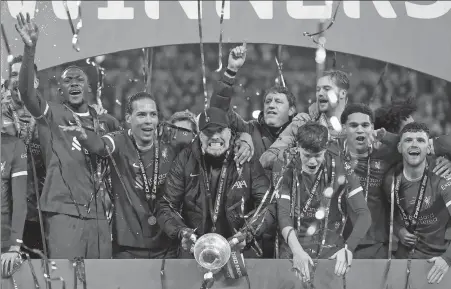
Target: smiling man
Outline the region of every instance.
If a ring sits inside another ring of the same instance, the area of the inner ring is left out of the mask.
[[[316,87],[316,102],[311,105],[308,113],[299,113],[294,117],[292,121],[279,135],[278,139],[272,144],[268,150],[261,155],[260,161],[265,169],[271,169],[276,161],[281,158],[286,148],[294,145],[296,134],[300,127],[308,121],[315,121],[320,123],[327,127],[329,131],[330,138],[336,138],[340,136],[340,132],[332,125],[331,118],[334,117],[339,120],[347,102],[347,95],[350,85],[348,77],[344,72],[337,70],[325,71],[323,76],[318,79]]]
[[[111,237],[103,203],[103,196],[97,192],[101,181],[97,173],[100,168],[100,159],[93,156],[81,146],[77,138],[60,130],[58,125],[75,125],[99,134],[119,130],[119,121],[106,114],[98,116],[95,110],[89,107],[87,98],[90,89],[87,76],[81,68],[74,66],[66,67],[61,76],[60,83],[61,103],[55,103],[49,102],[37,94],[35,84],[34,60],[39,32],[37,26],[30,18],[28,14],[26,18],[20,13],[16,27],[24,43],[23,61],[19,76],[19,89],[22,100],[30,113],[36,120],[41,146],[47,169],[47,175],[40,199],[41,208],[44,213],[44,219],[50,258],[72,259],[76,257],[91,258],[111,258]]]
[[[392,205],[395,209],[394,224],[393,232],[398,236],[400,243],[395,256],[402,259],[427,259],[433,265],[428,274],[427,279],[429,283],[439,283],[447,272],[451,263],[451,241],[445,232],[451,221],[451,181],[442,178],[432,173],[432,166],[426,157],[432,151],[429,142],[429,128],[423,124],[413,122],[405,125],[401,132],[401,138],[397,149],[402,155],[402,162],[388,172],[384,182],[384,189],[387,199],[394,201]]]
[[[163,198],[158,200],[157,212],[159,224],[172,240],[182,240],[182,248],[191,249],[187,246],[186,233],[197,229],[195,234],[199,236],[212,232],[217,233],[228,239],[233,236],[245,225],[244,216],[261,204],[269,187],[269,181],[258,161],[245,162],[241,167],[234,159],[234,136],[231,131],[229,119],[226,112],[217,108],[210,108],[200,115],[199,124],[200,133],[193,143],[182,151],[175,160],[167,178]],[[261,237],[262,233],[275,222],[275,206],[264,204],[262,210],[268,210],[259,220],[251,225],[256,232],[247,238],[248,244],[253,237]],[[258,231],[255,224],[262,224]]]

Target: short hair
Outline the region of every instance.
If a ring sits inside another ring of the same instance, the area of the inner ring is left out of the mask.
[[[157,107],[157,111],[159,112],[158,107],[154,98],[151,94],[148,93],[143,91],[144,92],[139,92],[129,97],[127,101],[126,112],[128,114],[132,114],[133,110],[133,103],[142,99],[149,99],[155,102],[155,103]]]
[[[83,72],[88,79],[88,75],[87,73],[82,67],[75,65],[70,65],[66,67],[61,73],[61,77],[63,76],[65,72],[71,69],[77,69]]]
[[[267,95],[271,93],[276,94],[284,94],[287,98],[289,105],[289,107],[296,107],[296,101],[294,96],[289,89],[283,86],[273,86],[265,91],[263,99],[263,102],[267,101],[266,100]]]
[[[306,150],[316,153],[322,151],[327,148],[328,140],[328,129],[324,125],[311,121],[310,121],[305,124],[299,128],[296,137],[297,145],[301,147]]]
[[[344,124],[347,122],[349,115],[353,114],[354,113],[360,113],[368,115],[372,124],[374,122],[374,118],[373,113],[371,109],[368,105],[360,103],[351,103],[353,104],[348,104],[343,111],[340,118],[341,123]]]
[[[409,132],[425,132],[429,139],[430,133],[430,131],[427,125],[423,123],[415,122],[411,122],[413,123],[409,123],[404,126],[400,133],[400,137],[402,137],[403,134]]]
[[[196,115],[191,112],[192,111],[187,110],[183,111],[176,112],[170,117],[169,121],[172,125],[173,124],[176,122],[183,121],[187,121],[191,123],[192,128],[193,132],[198,133],[198,126],[196,118]]]
[[[18,55],[14,57],[11,63],[11,65],[18,63],[22,63],[23,61],[23,57],[22,55]],[[38,73],[38,69],[36,64],[34,62],[34,69],[36,74]]]
[[[340,89],[349,90],[350,86],[350,82],[347,73],[344,72],[339,70],[330,70],[323,72],[323,77],[327,76],[334,82],[336,86],[340,88]]]
[[[400,130],[401,126],[401,122],[406,120],[410,116],[417,110],[417,106],[413,99],[409,99],[401,102],[394,102],[393,104],[385,106],[378,108],[375,112],[375,121],[374,125],[375,129],[385,128],[389,132],[397,134]]]

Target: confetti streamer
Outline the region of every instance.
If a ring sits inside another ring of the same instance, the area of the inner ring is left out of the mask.
[[[206,115],[206,110],[208,107],[208,97],[206,79],[205,57],[204,52],[203,42],[202,23],[202,5],[201,0],[198,0],[198,25],[199,29],[200,47],[201,57],[202,73],[202,77],[204,93],[204,109]]]
[[[90,61],[92,60],[88,58],[86,61],[87,64],[91,65],[96,68],[97,74],[98,83],[97,81],[96,101],[97,103],[100,107],[103,107],[101,99],[102,89],[103,91],[104,85],[105,69],[98,63],[95,61]]]
[[[283,87],[286,87],[285,81],[283,75],[282,70],[282,66],[283,64],[279,62],[277,56],[275,56],[275,59],[278,69],[280,81],[281,82]]]
[[[78,53],[80,50],[79,43],[78,45],[79,40],[78,36],[82,27],[82,20],[81,5],[81,1],[77,1],[76,3],[78,8],[79,20],[75,28],[70,14],[70,12],[67,3],[67,1],[63,1],[63,4],[66,11],[73,36],[72,39],[72,46]]]
[[[144,75],[145,91],[149,93],[151,92],[151,85],[153,66],[154,50],[153,46],[149,48],[143,49],[144,55],[144,65],[143,69],[144,71]]]
[[[46,276],[49,276],[49,271],[50,273],[49,267],[49,263],[50,263],[47,257],[41,251],[37,249],[33,249],[28,247],[24,244],[23,240],[17,239],[16,238],[16,242],[19,244],[25,249],[31,252],[36,254],[43,260],[44,264],[44,277],[46,281],[46,288],[48,289],[52,289],[51,282],[48,281]],[[32,274],[35,275],[34,270],[30,261],[29,265],[30,265],[32,270]],[[33,277],[36,283],[37,278]],[[63,289],[65,289],[65,282],[64,285]],[[52,266],[52,270],[53,268],[53,264],[51,264]],[[38,288],[40,287],[35,287]]]
[[[222,61],[222,48],[223,30],[223,24],[224,14],[225,0],[222,0],[221,12],[220,23],[220,33],[219,44],[218,53],[219,51],[218,60],[218,69],[215,71],[217,72],[221,71],[223,66]]]
[[[335,22],[338,11],[340,6],[342,2],[342,1],[343,0],[339,1],[338,5],[329,24],[326,28],[321,30],[318,32],[314,33],[304,32],[303,35],[307,37],[311,38],[314,43],[320,45],[324,47],[324,44],[322,44],[317,40],[313,37],[322,34],[331,28]]]
[[[6,33],[5,32],[3,22],[1,25],[1,31],[3,38],[5,46],[5,48],[7,52],[8,56],[7,55],[7,60],[9,67],[9,78],[11,78],[11,74],[12,66],[11,68],[12,62],[14,58],[11,51]],[[2,80],[2,84],[3,86],[3,82]]]

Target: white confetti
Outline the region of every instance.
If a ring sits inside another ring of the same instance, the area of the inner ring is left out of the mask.
[[[307,234],[307,235],[311,236],[312,235],[316,232],[316,225],[314,224],[310,226],[309,227],[306,232]]]
[[[337,180],[339,185],[343,185],[345,183],[346,179],[344,175],[340,175],[338,178],[338,180]]]
[[[315,61],[319,64],[325,63],[324,62],[326,58],[326,51],[323,47],[319,47],[316,51]]]
[[[340,132],[342,130],[342,126],[341,126],[340,122],[336,116],[332,116],[330,119],[330,122],[332,126],[335,131]]]
[[[317,212],[315,214],[316,219],[321,220],[325,217],[325,209],[321,207],[322,208],[319,208]]]
[[[332,187],[327,187],[324,191],[323,193],[326,198],[331,198],[333,193],[333,191]]]
[[[328,98],[330,103],[333,104],[335,104],[338,100],[337,94],[333,90],[329,90],[327,93]]]

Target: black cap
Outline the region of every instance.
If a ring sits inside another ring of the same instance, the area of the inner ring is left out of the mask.
[[[216,132],[222,129],[229,127],[229,119],[226,112],[220,108],[211,107],[206,110],[206,116],[205,111],[200,114],[199,121],[199,130],[203,132],[207,135],[212,135]]]

